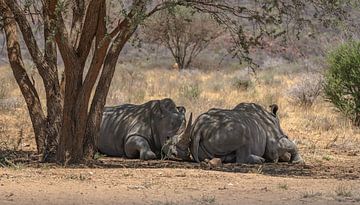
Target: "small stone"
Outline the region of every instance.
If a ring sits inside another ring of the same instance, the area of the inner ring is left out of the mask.
[[[218,167],[222,166],[222,163],[220,158],[214,158],[210,160],[209,159],[208,164],[212,167]]]

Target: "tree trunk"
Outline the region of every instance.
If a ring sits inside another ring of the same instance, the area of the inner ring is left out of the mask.
[[[61,127],[63,96],[61,95],[61,91],[59,81],[57,65],[57,49],[55,40],[53,37],[53,32],[56,28],[55,22],[51,21],[50,16],[51,11],[55,11],[55,4],[50,4],[46,0],[43,8],[44,30],[44,36],[45,42],[44,51],[44,58],[48,65],[48,79],[44,81],[45,90],[46,96],[47,116],[46,127],[46,147],[43,159],[43,161],[54,161],[56,156],[57,145],[59,140],[59,136]]]
[[[45,116],[43,112],[39,96],[26,71],[22,58],[20,46],[17,33],[17,26],[15,21],[14,16],[9,7],[7,7],[4,1],[0,0],[0,14],[4,20],[4,32],[5,30],[7,48],[8,56],[12,70],[18,85],[25,100],[33,127],[35,136],[35,140],[37,148],[38,154],[43,154],[45,150],[46,127],[46,123]]]
[[[123,31],[117,36],[109,50],[104,61],[104,65],[91,105],[86,127],[85,139],[83,147],[86,160],[87,159],[92,159],[96,151],[96,144],[99,134],[100,127],[102,118],[103,109],[106,103],[106,99],[115,70],[116,64],[121,51],[124,46],[138,26],[124,25]]]

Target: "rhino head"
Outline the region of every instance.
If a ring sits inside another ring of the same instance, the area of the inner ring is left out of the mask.
[[[304,163],[304,161],[300,155],[297,148],[296,144],[285,136],[278,141],[278,160],[283,162],[300,163]]]
[[[184,129],[186,122],[185,116],[186,110],[183,106],[176,106],[174,102],[170,99],[164,99],[159,101],[157,108],[152,117],[153,122],[152,125],[152,129],[156,137],[155,141],[157,141],[161,147],[170,139],[177,135],[180,131]]]
[[[190,160],[190,149],[189,151],[191,133],[192,123],[192,114],[191,112],[189,119],[189,120],[185,128],[181,129],[181,131],[176,135],[168,140],[162,148],[162,151],[163,159],[185,160],[187,161]]]
[[[278,123],[279,137],[275,139],[275,143],[271,143],[267,146],[274,146],[275,148],[274,152],[268,152],[267,154],[269,158],[274,159],[274,161],[286,162],[299,163],[303,163],[304,161],[298,152],[298,150],[296,144],[285,135],[280,127],[277,112],[279,108],[277,104],[273,104],[269,106],[270,110],[270,113],[276,118]],[[272,149],[268,149],[266,150],[270,150]]]

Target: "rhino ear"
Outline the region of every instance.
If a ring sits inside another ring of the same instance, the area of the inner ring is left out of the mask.
[[[186,112],[186,111],[185,107],[182,106],[178,106],[177,109],[180,113],[185,114]]]
[[[278,109],[279,109],[277,104],[273,104],[269,106],[272,113],[276,116],[277,114]]]

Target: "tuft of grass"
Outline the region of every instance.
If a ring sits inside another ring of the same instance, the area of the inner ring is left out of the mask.
[[[9,93],[7,84],[5,84],[1,83],[0,86],[0,100],[7,98],[8,94]],[[2,79],[1,80],[3,83]]]
[[[92,179],[91,178],[89,175],[80,173],[81,174],[76,175],[78,174],[70,174],[65,176],[65,179],[78,180],[83,181]]]
[[[288,190],[288,188],[289,188],[287,184],[283,183],[285,184],[278,184],[278,187],[279,189]]]
[[[253,86],[252,82],[249,76],[239,76],[235,77],[232,81],[232,85],[235,89],[244,91],[248,90],[251,86]]]
[[[8,159],[6,158],[8,157],[0,157],[0,167],[7,168],[20,169],[20,166],[17,164],[16,164],[10,160]]]
[[[97,152],[96,152],[94,156],[94,160],[97,160],[102,158],[106,156],[107,155]]]
[[[181,96],[186,98],[190,100],[198,100],[201,94],[201,90],[199,84],[195,83],[194,84],[184,85],[181,88],[180,86],[180,90]]]
[[[277,104],[279,97],[280,94],[278,93],[274,93],[268,92],[270,93],[267,93],[264,95],[262,101],[261,99],[261,104],[266,105]]]
[[[313,198],[319,196],[323,195],[322,194],[321,192],[315,192],[312,190],[310,191],[303,192],[302,195],[301,193],[302,198]]]
[[[202,195],[199,201],[201,204],[213,204],[217,201],[216,200],[215,196],[211,195]]]
[[[167,201],[162,202],[164,201],[156,201],[151,204],[155,205],[176,205],[177,203],[176,202],[165,200]]]
[[[281,84],[281,81],[278,79],[277,79],[275,75],[276,75],[276,71],[273,69],[269,69],[264,71],[259,75],[259,79],[261,83],[262,81],[262,84],[267,85],[277,85]]]
[[[328,155],[324,155],[322,158],[323,160],[330,161],[332,158],[332,156]]]
[[[132,177],[134,175],[131,173],[127,172],[122,175],[125,177]]]
[[[337,186],[335,190],[336,196],[341,197],[352,197],[353,195],[351,188],[342,184],[338,186]]]

